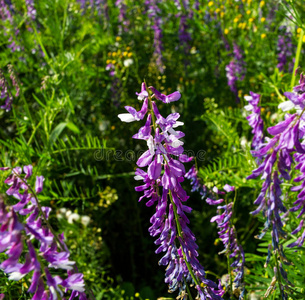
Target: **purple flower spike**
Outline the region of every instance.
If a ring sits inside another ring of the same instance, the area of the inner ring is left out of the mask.
[[[1,262],[0,267],[8,276],[9,280],[18,280],[32,273],[31,284],[27,292],[34,294],[31,299],[38,300],[57,299],[59,296],[64,299],[64,288],[71,289],[75,296],[79,295],[79,299],[87,300],[84,291],[84,283],[82,274],[78,274],[74,275],[75,262],[69,260],[70,254],[64,242],[63,235],[59,235],[57,240],[52,233],[54,231],[46,225],[45,219],[48,220],[51,209],[50,207],[39,206],[37,194],[42,192],[44,176],[36,176],[35,193],[26,180],[32,176],[32,165],[22,167],[25,174],[22,174],[22,168],[16,167],[13,169],[11,174],[4,182],[10,186],[6,193],[20,201],[11,207],[7,208],[0,196],[0,253],[5,252],[8,258]],[[68,275],[64,280],[57,276],[52,277],[46,266],[67,271]],[[26,216],[26,222],[24,225],[19,221],[18,215]],[[21,254],[25,251],[25,259],[22,259]],[[34,249],[34,245],[39,245],[38,249]],[[40,214],[42,209],[43,217]],[[46,284],[43,282],[46,277]]]
[[[293,88],[293,92],[287,92],[283,94],[290,100],[281,103],[278,108],[287,111],[294,109],[293,114],[286,113],[284,119],[279,122],[274,126],[267,128],[267,132],[273,137],[267,137],[262,141],[263,134],[262,127],[258,126],[261,120],[257,106],[258,103],[251,94],[252,98],[247,99],[252,106],[249,110],[253,111],[253,117],[250,124],[253,129],[252,133],[260,139],[254,139],[260,142],[255,144],[255,151],[251,152],[253,156],[257,158],[258,166],[247,179],[256,178],[261,175],[262,184],[261,191],[254,203],[258,207],[251,213],[254,215],[261,212],[266,220],[262,232],[257,238],[262,238],[269,229],[271,232],[273,251],[277,251],[283,257],[283,252],[281,249],[280,239],[286,239],[287,233],[284,229],[284,218],[289,214],[284,202],[286,198],[282,194],[282,184],[291,180],[291,170],[299,170],[300,174],[294,179],[294,182],[300,182],[300,185],[292,187],[290,191],[298,192],[297,199],[289,209],[290,213],[298,212],[297,218],[301,218],[305,212],[305,186],[304,182],[305,176],[305,149],[303,140],[305,135],[304,121],[305,121],[303,112],[305,96],[304,97],[305,88],[304,75],[301,73],[299,84]],[[300,235],[295,242],[292,243],[287,247],[302,246],[305,239],[305,231],[303,231],[303,219],[292,233]],[[267,256],[267,261],[271,260]]]
[[[147,167],[147,171],[137,169],[135,173],[135,180],[144,182],[135,188],[137,192],[143,192],[143,194],[139,199],[139,201],[146,198],[146,206],[156,206],[156,213],[150,218],[151,225],[149,232],[151,236],[156,237],[155,243],[158,247],[156,253],[163,253],[163,257],[160,259],[159,264],[166,266],[165,281],[168,285],[171,292],[178,290],[181,298],[186,292],[186,283],[194,284],[194,278],[196,278],[196,284],[199,288],[198,293],[208,299],[222,300],[223,289],[213,282],[205,278],[205,271],[197,259],[198,255],[197,248],[196,239],[194,235],[188,227],[189,220],[186,214],[191,213],[192,209],[185,204],[189,197],[181,185],[185,177],[190,177],[194,182],[194,189],[198,184],[192,176],[197,174],[194,168],[189,171],[187,176],[183,163],[193,160],[183,153],[183,143],[180,139],[184,137],[184,133],[173,129],[184,124],[176,120],[181,116],[177,113],[171,114],[165,118],[161,115],[157,107],[156,103],[152,101],[151,104],[153,108],[151,114],[154,114],[154,119],[150,114],[145,124],[133,138],[143,139],[147,142],[148,150],[141,155],[136,164],[141,168]],[[154,88],[150,87],[155,97],[165,103],[179,100],[181,95],[178,91],[167,96],[162,94]],[[154,127],[154,135],[152,135],[151,124],[152,120],[156,120]],[[142,92],[145,87],[142,83]],[[199,284],[204,283],[203,288]],[[144,101],[149,101],[146,97]],[[178,156],[178,158],[172,156]]]
[[[263,121],[261,117],[261,109],[258,105],[260,101],[260,95],[252,92],[250,92],[250,96],[245,96],[245,100],[249,102],[249,104],[245,106],[245,110],[252,112],[251,113],[247,118],[249,124],[252,128],[253,139],[252,142],[252,148],[255,150],[259,149],[262,146],[263,142],[264,135],[263,131],[264,125]]]
[[[235,258],[234,262],[230,265],[233,269],[236,274],[234,282],[236,288],[243,287],[243,291],[244,289],[243,278],[244,274],[245,256],[242,246],[237,242],[237,233],[235,228],[232,223],[231,218],[233,214],[233,203],[231,202],[222,206],[218,206],[217,209],[218,215],[214,216],[211,220],[211,222],[216,222],[218,227],[220,231],[218,232],[219,236],[223,243],[225,249],[221,253],[228,254],[230,258]],[[217,205],[223,202],[223,199],[213,200],[208,198],[206,202],[211,205]],[[224,187],[225,192],[230,192],[235,190],[235,186],[229,186],[227,183]]]
[[[246,72],[245,63],[243,59],[243,55],[240,48],[235,44],[234,43],[233,58],[230,62],[225,68],[229,86],[231,91],[235,94],[237,100],[239,101],[238,92],[238,90],[236,84],[237,81],[243,81]]]

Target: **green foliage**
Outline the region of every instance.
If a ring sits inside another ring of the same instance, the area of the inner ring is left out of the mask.
[[[302,31],[305,13],[302,1],[199,1],[198,9],[192,8],[192,17],[188,18],[185,27],[191,38],[186,45],[179,40],[181,16],[191,10],[177,7],[174,1],[159,1],[162,35],[162,61],[165,67],[161,74],[155,58],[153,18],[149,16],[144,1],[123,1],[126,6],[125,19],[130,25],[121,24],[118,18],[120,12],[115,1],[107,1],[103,7],[97,8],[87,2],[84,10],[78,1],[59,0],[35,0],[36,18],[30,19],[25,1],[12,0],[12,20],[0,19],[0,25],[4,34],[0,35],[0,64],[14,96],[13,109],[9,112],[0,109],[0,166],[22,166],[30,164],[34,165],[34,174],[45,176],[44,191],[40,198],[44,205],[53,207],[51,222],[59,232],[65,232],[72,256],[97,299],[158,299],[169,299],[164,282],[164,270],[158,267],[151,239],[147,232],[152,211],[147,212],[143,205],[137,206],[133,177],[137,155],[130,159],[126,156],[129,150],[143,150],[141,144],[131,139],[140,124],[123,124],[116,116],[124,111],[124,105],[131,105],[139,110],[141,104],[134,95],[144,80],[166,94],[178,89],[182,94],[181,101],[171,103],[172,112],[180,112],[184,127],[186,148],[194,151],[205,150],[204,160],[197,160],[201,180],[209,189],[230,184],[237,188],[233,220],[241,243],[246,252],[247,266],[246,278],[248,294],[252,292],[263,297],[274,276],[272,268],[277,262],[273,257],[268,268],[264,267],[270,233],[259,242],[253,238],[263,221],[248,215],[254,209],[253,202],[259,191],[260,180],[245,180],[257,165],[250,152],[252,135],[246,117],[244,96],[251,91],[261,94],[262,115],[267,129],[283,118],[284,113],[277,113],[277,105],[284,101],[283,91],[290,91],[293,80],[287,66],[281,73],[278,69],[278,40],[284,25],[291,31],[293,52],[295,52]],[[226,259],[216,254],[221,250],[216,237],[216,229],[209,221],[216,211],[192,194],[194,213],[190,217],[208,274],[213,280],[227,273]],[[241,47],[247,71],[243,80],[236,82],[240,103],[228,87],[225,67],[231,62],[234,43]],[[284,252],[293,265],[287,268],[288,278],[295,285],[292,296],[296,299],[304,299],[304,260],[301,248],[297,255],[291,249]],[[5,293],[7,299],[27,299],[28,281],[9,282],[3,273],[0,277],[0,293]],[[91,223],[86,227],[79,222],[70,223],[64,218],[57,218],[61,207],[81,215],[90,216]],[[9,78],[8,63],[13,65],[20,88],[20,96],[15,97],[14,84]],[[0,192],[5,193],[7,172],[0,172]],[[286,223],[289,230],[300,222],[293,216],[292,221]],[[300,65],[304,64],[304,53],[300,52]],[[289,194],[290,182],[283,190]],[[295,240],[293,235],[283,245]],[[294,202],[292,195],[284,201]],[[271,297],[279,297],[278,289]],[[13,41],[17,49],[11,51]],[[293,62],[293,54],[286,64]],[[111,64],[115,67],[110,70],[106,67]],[[215,247],[211,247],[211,240],[215,241]],[[1,253],[0,261],[6,256]]]

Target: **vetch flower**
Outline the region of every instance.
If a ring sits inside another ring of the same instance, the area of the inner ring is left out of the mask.
[[[179,91],[177,91],[171,94],[167,95],[165,95],[156,90],[155,88],[151,86],[151,87],[148,88],[154,93],[154,97],[158,100],[159,100],[165,103],[169,103],[174,101],[178,101],[181,97],[181,95]]]
[[[37,197],[37,193],[42,193],[43,176],[36,176],[35,190],[29,185],[28,180],[32,175],[32,166],[28,165],[23,168],[15,167],[5,182],[10,186],[6,193],[19,201],[11,207],[6,206],[2,198],[0,198],[0,223],[1,227],[0,238],[0,252],[5,252],[8,257],[0,265],[3,272],[8,274],[9,280],[19,280],[33,271],[31,283],[28,292],[34,294],[32,299],[57,299],[58,295],[63,296],[66,288],[73,290],[70,299],[74,299],[78,294],[81,299],[87,299],[84,290],[84,283],[82,280],[82,274],[76,272],[75,262],[68,259],[70,254],[64,241],[63,235],[55,235],[48,221],[51,208],[41,206]],[[48,268],[54,268],[68,271],[68,276],[64,281],[58,276],[52,277]],[[18,215],[27,216],[25,224],[20,223]],[[20,263],[22,251],[26,251],[24,263]],[[43,267],[40,263],[43,257],[48,267]],[[38,250],[34,248],[34,242],[39,245]],[[2,172],[8,170],[8,168],[1,168]],[[46,278],[46,287],[44,284],[44,278]]]
[[[238,96],[238,92],[236,84],[237,81],[241,81],[244,79],[246,71],[245,66],[245,62],[244,62],[242,53],[239,47],[235,44],[234,45],[233,54],[233,58],[230,62],[225,68],[229,86],[231,91],[235,94],[237,100],[239,100]]]
[[[245,96],[245,100],[248,101],[249,104],[245,106],[245,110],[252,112],[251,113],[247,118],[249,124],[252,128],[253,139],[252,142],[252,147],[254,150],[258,149],[262,146],[264,137],[263,129],[264,127],[264,123],[261,117],[261,109],[258,105],[260,101],[260,95],[252,92],[250,92],[250,96]]]
[[[132,107],[128,106],[125,106],[125,109],[130,113],[126,113],[120,114],[118,116],[121,120],[123,122],[130,123],[130,122],[142,120],[147,112],[148,108],[148,99],[145,99],[143,103],[142,107],[140,111],[135,111],[137,110]]]
[[[146,140],[148,148],[139,158],[136,164],[139,168],[135,171],[135,180],[144,182],[136,187],[136,191],[144,193],[138,200],[146,199],[146,206],[156,206],[156,211],[150,220],[151,224],[149,231],[150,235],[157,238],[155,242],[158,246],[156,253],[164,253],[158,264],[166,266],[165,281],[168,285],[171,292],[179,290],[179,296],[183,298],[186,293],[186,283],[195,284],[200,299],[211,299],[220,300],[224,292],[221,287],[205,277],[205,272],[198,260],[196,238],[188,227],[189,221],[186,214],[191,212],[191,208],[185,204],[189,197],[181,185],[186,174],[183,162],[187,162],[192,159],[183,153],[183,142],[179,140],[184,136],[184,132],[173,130],[178,126],[182,125],[182,122],[177,121],[180,116],[178,113],[174,113],[165,118],[160,113],[155,102],[145,93],[146,89],[143,82],[141,92],[137,95],[150,103],[152,108],[145,124],[133,138]],[[156,99],[166,103],[179,100],[181,95],[178,91],[167,96],[162,94],[153,87],[149,87]],[[140,169],[147,166],[147,171]]]
[[[236,274],[234,281],[234,289],[241,288],[244,293],[244,285],[243,281],[244,273],[245,259],[245,255],[243,249],[241,245],[237,240],[237,233],[235,228],[232,223],[233,207],[233,202],[226,203],[225,205],[219,206],[217,208],[218,215],[214,216],[211,220],[211,222],[216,222],[218,227],[220,231],[218,233],[220,238],[223,243],[225,249],[221,252],[227,255],[229,260],[230,258],[234,258],[234,262],[229,265],[233,268],[233,270]],[[218,205],[223,203],[224,199],[214,200],[207,198],[206,202],[210,205]],[[222,188],[228,193],[234,191],[235,187],[227,184]]]

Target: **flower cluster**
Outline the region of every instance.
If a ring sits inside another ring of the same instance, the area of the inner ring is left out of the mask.
[[[9,280],[19,280],[33,271],[31,282],[28,292],[34,294],[32,299],[57,299],[59,294],[62,298],[68,290],[71,290],[70,299],[78,297],[83,300],[87,299],[84,290],[83,274],[77,272],[75,262],[69,260],[70,254],[65,243],[63,234],[57,236],[53,231],[48,221],[51,208],[42,206],[37,198],[37,194],[42,192],[44,179],[43,176],[36,176],[35,190],[29,185],[28,180],[32,175],[32,165],[26,166],[13,168],[12,172],[4,182],[11,187],[5,193],[20,201],[11,207],[7,207],[2,198],[0,201],[0,217],[1,231],[0,252],[6,251],[8,258],[0,264],[0,268],[9,275]],[[51,268],[58,270],[66,270],[68,277],[64,279],[57,275],[53,276],[50,271]],[[42,257],[48,265],[44,267],[41,262]],[[39,250],[36,250],[34,246],[39,241]],[[25,225],[19,220],[26,217]],[[11,168],[5,167],[0,170],[8,170]],[[46,289],[43,277],[46,279]],[[25,253],[24,259],[22,254],[25,249]]]
[[[239,100],[238,96],[238,92],[236,84],[237,81],[241,81],[244,79],[246,71],[245,67],[245,63],[243,59],[243,55],[240,48],[235,44],[234,43],[233,50],[233,58],[230,62],[225,68],[229,86],[231,91],[235,94],[237,100],[238,99]]]
[[[239,296],[239,299],[243,299],[245,290],[243,284],[244,271],[245,259],[245,255],[242,246],[238,243],[237,238],[237,233],[235,228],[232,223],[233,207],[234,203],[232,202],[217,207],[218,214],[211,219],[211,223],[216,221],[217,225],[220,230],[218,233],[220,238],[223,243],[225,249],[221,253],[227,254],[228,258],[233,258],[235,259],[230,266],[236,274],[234,281],[234,290],[238,290],[243,289]],[[224,202],[224,199],[220,199],[214,200],[210,198],[206,198],[206,202],[211,205],[218,205]],[[222,188],[228,193],[235,190],[235,188],[227,184]],[[222,195],[226,193],[224,192],[218,191],[218,188],[214,188],[214,193]]]
[[[192,187],[191,192],[195,192],[195,191],[199,192],[203,199],[205,197],[207,193],[207,189],[205,185],[203,185],[200,183],[200,179],[198,177],[198,173],[197,169],[195,165],[194,164],[184,176],[186,178],[190,180],[191,181],[191,185]]]
[[[183,1],[175,1],[175,3],[179,11],[176,15],[176,18],[180,18],[179,31],[179,37],[180,45],[183,46],[184,50],[185,51],[189,50],[189,42],[191,39],[191,35],[189,31],[188,20],[192,19],[193,13],[193,11],[190,6],[190,1],[186,1],[182,0]],[[180,6],[182,5],[183,7]]]
[[[119,8],[119,14],[118,18],[119,24],[118,34],[121,35],[122,35],[123,31],[125,32],[128,31],[128,27],[130,23],[130,22],[126,17],[126,9],[127,9],[126,5],[123,0],[116,0],[115,6]]]
[[[245,110],[252,112],[251,113],[247,118],[248,121],[253,130],[252,131],[253,136],[252,145],[251,145],[254,150],[256,150],[260,148],[263,142],[264,136],[263,132],[264,124],[264,123],[261,117],[261,109],[258,105],[260,101],[260,95],[252,92],[250,92],[250,96],[245,96],[245,100],[248,101],[249,104],[245,106]]]
[[[277,49],[278,53],[278,63],[277,67],[280,71],[284,71],[288,61],[290,58],[290,62],[288,66],[288,72],[292,72],[294,64],[294,61],[292,61],[291,58],[293,54],[294,47],[292,43],[292,36],[290,32],[284,27],[284,33],[278,37]]]
[[[13,102],[13,98],[9,84],[4,75],[3,71],[0,68],[0,84],[1,94],[0,98],[5,100],[5,102],[0,108],[6,110],[7,112],[11,110],[12,102]],[[15,97],[19,97],[20,88],[16,77],[13,69],[12,65],[8,65],[8,69],[11,81],[16,90]]]
[[[161,27],[162,23],[162,18],[158,15],[160,14],[160,10],[157,4],[157,0],[146,0],[145,3],[147,10],[147,12],[148,16],[152,23],[151,27],[154,32],[154,39],[153,46],[154,50],[153,57],[152,59],[156,61],[156,65],[160,73],[163,74],[164,72],[164,68],[162,52],[163,47],[162,46],[162,31]]]
[[[155,253],[165,253],[158,263],[167,267],[165,277],[165,281],[169,286],[171,292],[178,290],[181,300],[186,298],[186,283],[194,284],[197,290],[199,299],[221,299],[224,292],[221,287],[205,277],[205,272],[198,260],[196,238],[188,227],[189,221],[185,213],[190,213],[192,209],[184,204],[189,197],[180,184],[184,181],[185,169],[183,163],[191,161],[193,159],[184,154],[183,143],[181,139],[185,134],[175,129],[184,123],[178,121],[179,113],[173,113],[165,118],[159,112],[156,102],[150,99],[154,98],[165,103],[179,100],[181,95],[178,91],[166,96],[158,91],[153,87],[148,88],[154,93],[151,98],[143,82],[140,94],[137,93],[139,100],[144,101],[141,110],[137,112],[133,107],[126,106],[127,114],[120,114],[119,117],[122,121],[129,122],[142,120],[148,111],[148,103],[151,107],[145,124],[133,138],[147,141],[148,150],[141,155],[137,162],[138,168],[135,173],[135,179],[143,181],[143,185],[137,186],[136,191],[145,193],[138,200],[147,199],[146,206],[156,205],[156,213],[150,218],[151,225],[149,229],[150,235],[157,238],[155,244],[159,246]],[[148,167],[146,171],[140,168]],[[172,156],[178,157],[175,160]]]
[[[289,100],[282,102],[278,108],[285,112],[292,110],[295,113],[286,113],[284,120],[273,126],[268,128],[267,131],[272,137],[266,137],[264,143],[258,148],[252,152],[253,157],[258,158],[258,166],[247,179],[253,179],[260,176],[263,181],[261,190],[254,204],[258,206],[256,210],[251,213],[254,215],[261,212],[266,219],[262,232],[257,238],[262,238],[270,228],[271,231],[272,243],[269,248],[266,264],[270,261],[272,247],[279,260],[285,264],[290,264],[285,255],[282,247],[280,243],[280,239],[286,239],[287,233],[284,229],[284,223],[283,218],[293,212],[299,212],[297,218],[301,219],[296,229],[292,231],[292,234],[297,234],[302,231],[302,234],[292,243],[287,247],[302,246],[305,240],[305,231],[302,218],[305,212],[305,200],[304,165],[305,151],[303,139],[305,134],[304,125],[305,120],[303,115],[305,108],[304,102],[305,96],[305,77],[301,73],[299,83],[292,91],[283,93]],[[292,187],[290,191],[299,191],[297,199],[291,207],[286,208],[284,204],[285,198],[282,191],[283,187],[282,182],[292,180],[290,172],[293,168],[301,172],[296,178],[292,178],[294,182],[302,182],[299,186]],[[282,274],[280,268],[278,274],[289,284],[287,277]],[[285,296],[283,291],[283,297]]]
[[[30,19],[34,21],[36,18],[36,10],[34,5],[34,1],[32,0],[26,0],[27,14]]]
[[[4,31],[6,36],[10,36],[8,42],[9,40],[8,48],[10,48],[12,52],[17,51],[15,50],[20,51],[21,49],[20,45],[17,43],[17,39],[16,38],[19,34],[19,29],[17,28],[14,29],[14,33],[12,35],[11,28],[14,27],[14,21],[13,16],[14,6],[12,3],[8,4],[5,0],[0,0],[0,15]]]

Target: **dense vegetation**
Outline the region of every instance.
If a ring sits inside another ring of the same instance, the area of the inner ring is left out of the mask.
[[[305,172],[304,112],[305,78],[302,72],[304,65],[304,6],[302,0],[286,1],[120,0],[0,0],[0,107],[0,299],[180,299],[305,299],[304,252]]]

